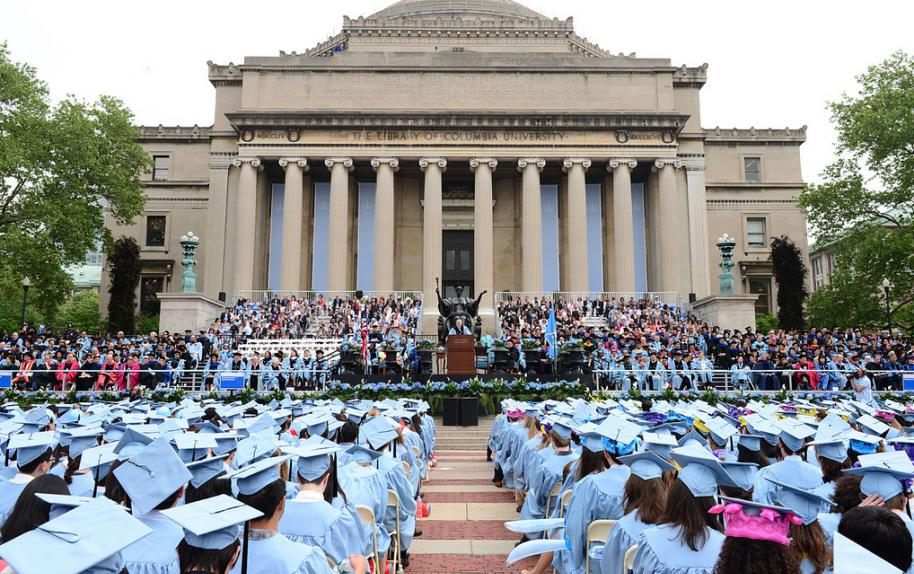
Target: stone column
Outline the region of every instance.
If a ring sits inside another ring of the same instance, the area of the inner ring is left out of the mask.
[[[612,207],[614,230],[613,234],[614,246],[614,263],[612,283],[612,290],[625,293],[634,293],[636,288],[633,215],[631,175],[631,170],[637,167],[637,160],[630,158],[611,158],[607,169],[612,172],[613,180],[613,203]]]
[[[428,157],[419,159],[419,165],[424,173],[424,209],[423,232],[423,313],[420,333],[424,335],[437,335],[437,323],[438,315],[435,292],[436,284],[435,279],[441,274],[442,267],[442,174],[447,166],[447,159],[440,157]]]
[[[375,251],[374,274],[374,290],[383,293],[392,293],[394,289],[395,214],[394,179],[394,173],[399,169],[399,162],[398,158],[380,157],[371,160],[371,164],[377,173],[375,205]]]
[[[687,165],[687,180],[689,215],[689,234],[690,240],[692,288],[699,300],[711,294],[710,285],[709,252],[710,247],[708,237],[706,194],[704,165],[698,166]]]
[[[281,280],[281,291],[300,291],[302,237],[303,199],[304,190],[303,185],[303,173],[308,170],[307,159],[300,157],[284,157],[279,159],[279,165],[285,169],[285,177],[283,210]]]
[[[495,325],[494,296],[494,277],[493,220],[493,172],[499,162],[493,158],[474,158],[470,160],[471,170],[475,172],[474,227],[474,295],[487,291],[480,304],[479,315],[483,322],[483,332],[494,334]]]
[[[586,200],[586,171],[591,165],[591,160],[586,158],[566,158],[563,163],[563,170],[567,172],[568,182],[568,206],[566,226],[568,241],[566,253],[568,260],[568,286],[562,285],[562,291],[583,292],[589,292],[587,211]]]
[[[219,292],[234,288],[234,285],[226,285],[224,281],[224,264],[226,255],[226,220],[228,209],[228,193],[229,171],[234,159],[223,153],[212,152],[210,156],[209,200],[207,206],[208,223],[207,228],[207,235],[204,240],[205,250],[205,264],[203,278],[203,283],[206,294],[212,298],[216,298]],[[227,292],[227,296],[233,295]]]
[[[234,272],[235,278],[234,286],[235,290],[234,297],[238,297],[242,291],[248,291],[253,290],[256,218],[257,182],[258,169],[262,165],[259,157],[238,157],[233,160],[233,165],[241,170],[240,174],[236,212],[235,239],[236,243]]]
[[[659,242],[658,249],[661,290],[665,292],[677,292],[679,285],[679,279],[683,273],[681,257],[677,256],[679,252],[677,241],[680,236],[679,230],[680,214],[677,208],[677,188],[675,170],[681,167],[680,160],[673,158],[660,158],[655,161],[655,166],[658,172],[658,184],[659,188],[657,209],[658,213],[657,221]]]
[[[543,288],[542,217],[542,206],[540,182],[540,173],[547,163],[541,158],[520,158],[518,162],[518,170],[523,174],[522,189],[522,242],[522,290],[526,292],[541,292]]]
[[[349,290],[351,252],[350,245],[349,196],[349,174],[354,168],[354,163],[352,159],[347,157],[333,157],[325,159],[324,163],[331,171],[329,210],[328,257],[328,268],[327,283],[328,291],[345,291]]]

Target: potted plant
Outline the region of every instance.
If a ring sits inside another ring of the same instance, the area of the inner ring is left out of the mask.
[[[419,356],[421,368],[423,372],[427,371],[431,372],[431,367],[433,360],[433,353],[435,352],[436,346],[434,341],[427,339],[423,339],[417,342],[416,347]]]
[[[387,367],[390,368],[397,365],[398,353],[399,349],[397,345],[389,342],[385,342],[381,347],[381,350],[384,354],[384,361]]]
[[[345,365],[348,364],[359,364],[361,357],[360,349],[348,342],[342,344],[340,347],[340,362]]]
[[[492,344],[491,349],[493,353],[493,365],[496,370],[504,370],[509,362],[509,353],[506,342],[500,340],[495,340]]]
[[[521,347],[524,355],[524,359],[528,369],[533,369],[540,361],[542,357],[542,346],[536,339],[528,338],[522,341]]]
[[[560,350],[560,354],[563,367],[567,369],[572,369],[579,368],[583,365],[584,348],[581,342],[577,341],[571,341],[564,344]]]

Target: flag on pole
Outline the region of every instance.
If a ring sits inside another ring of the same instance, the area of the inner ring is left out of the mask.
[[[367,330],[367,319],[361,319],[361,314],[360,312],[361,334],[361,354],[363,361],[363,372],[367,373],[369,365],[367,337],[368,337]]]
[[[554,304],[550,303],[550,314],[547,323],[545,336],[547,344],[547,348],[550,359],[555,359],[557,350],[556,347],[556,324]]]

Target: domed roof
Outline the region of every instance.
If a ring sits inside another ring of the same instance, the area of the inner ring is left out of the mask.
[[[417,16],[425,16],[445,14],[502,16],[514,18],[541,19],[549,18],[516,2],[509,0],[400,0],[400,1],[374,14],[369,18],[392,19]]]

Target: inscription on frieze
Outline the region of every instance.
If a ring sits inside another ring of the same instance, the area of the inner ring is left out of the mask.
[[[459,130],[437,129],[378,129],[356,130],[343,128],[339,130],[307,130],[298,128],[282,129],[245,130],[242,139],[245,143],[273,144],[283,142],[292,142],[304,145],[337,144],[362,145],[406,145],[429,146],[470,145],[474,144],[519,146],[530,145],[656,145],[670,142],[673,138],[661,132],[597,131],[579,131],[504,129],[465,129]],[[618,134],[625,134],[621,139]]]

